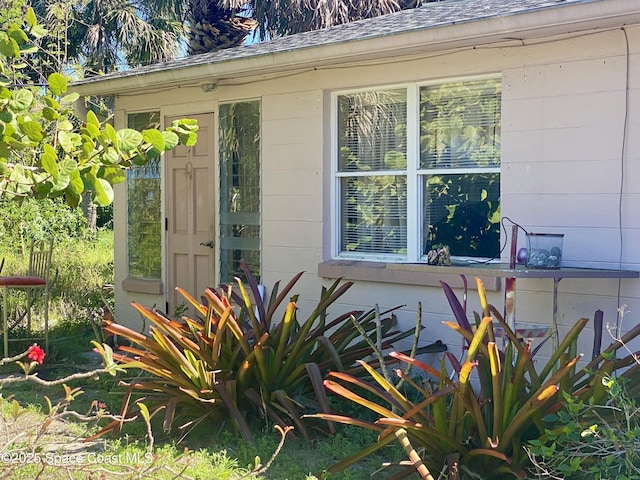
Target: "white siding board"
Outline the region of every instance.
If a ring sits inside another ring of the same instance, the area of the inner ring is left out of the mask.
[[[322,220],[322,212],[323,200],[321,195],[300,195],[272,194],[274,195],[264,195],[262,209],[263,209],[262,218],[263,222],[276,221],[296,221],[301,222]]]
[[[269,288],[277,279],[285,283],[298,271],[307,270],[295,291],[300,294],[301,319],[315,306],[322,285],[331,284],[314,273],[327,250],[329,198],[328,194],[330,113],[325,100],[332,91],[438,80],[490,73],[503,74],[502,213],[534,232],[565,232],[564,261],[574,265],[613,268],[620,266],[619,239],[623,235],[623,268],[640,268],[640,174],[640,49],[640,28],[625,27],[631,43],[629,104],[621,233],[618,212],[624,116],[626,107],[626,57],[624,35],[619,29],[568,39],[553,38],[527,41],[530,45],[522,46],[518,43],[415,57],[387,59],[376,64],[353,63],[238,85],[221,83],[217,90],[206,95],[196,86],[118,98],[118,109],[147,110],[158,105],[172,115],[216,111],[218,102],[260,98],[262,107],[262,174],[263,282]],[[456,356],[461,353],[459,336],[441,323],[454,320],[441,288],[394,285],[358,281],[331,310],[333,314],[355,307],[367,309],[377,304],[383,309],[404,304],[397,314],[403,328],[413,328],[418,301],[422,302],[424,329],[420,337],[423,345],[442,338]],[[560,323],[565,330],[582,315],[591,318],[596,308],[605,309],[605,322],[616,319],[618,280],[564,280],[560,281]],[[552,280],[518,280],[517,320],[551,324]],[[125,248],[116,248],[117,318],[134,325],[139,319],[128,303],[133,300],[150,305],[158,300],[118,290],[126,268]],[[621,280],[621,302],[630,305],[625,325],[637,321],[640,310],[640,280]],[[469,316],[479,307],[475,290],[469,289]],[[117,232],[123,232],[122,203],[115,205]],[[503,292],[490,292],[490,300],[501,310]],[[115,245],[124,247],[121,237]]]

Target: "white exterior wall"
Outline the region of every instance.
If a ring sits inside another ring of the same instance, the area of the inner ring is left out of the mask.
[[[119,111],[161,110],[164,115],[185,115],[216,111],[218,102],[260,98],[262,106],[262,282],[268,287],[278,280],[286,283],[297,271],[307,271],[298,284],[300,315],[310,311],[324,281],[316,275],[318,264],[330,258],[330,93],[335,90],[449,79],[481,74],[502,73],[503,83],[502,153],[502,213],[532,232],[564,233],[564,265],[633,269],[640,268],[640,163],[640,79],[640,26],[626,27],[630,48],[628,59],[624,32],[618,29],[561,39],[539,39],[536,45],[522,46],[518,42],[407,59],[396,57],[367,64],[321,68],[249,82],[245,78],[224,80],[214,92],[204,93],[194,86],[117,99]],[[453,319],[441,288],[358,281],[332,310],[335,314],[356,306],[368,309],[376,304],[382,309],[405,304],[398,315],[403,327],[413,327],[418,302],[422,302],[425,328],[421,337],[424,345],[441,338],[458,355],[460,340],[440,322]],[[640,321],[640,280],[564,280],[560,284],[560,321],[563,332],[580,317],[591,317],[597,308],[605,310],[605,321],[615,322],[617,305],[628,304],[627,323]],[[122,323],[135,324],[137,314],[127,305],[133,300],[148,304],[164,304],[164,298],[123,292],[118,286],[126,274],[126,222],[123,189],[119,187],[115,206],[117,315]],[[517,315],[518,321],[551,324],[553,280],[518,280]],[[490,301],[502,306],[502,292],[490,292]],[[470,310],[479,309],[474,292],[469,293]],[[592,347],[585,345],[583,350],[588,354]]]

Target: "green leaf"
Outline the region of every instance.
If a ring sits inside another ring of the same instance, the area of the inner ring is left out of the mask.
[[[30,54],[37,53],[39,48],[35,45],[28,43],[26,43],[20,46],[20,52],[22,55],[26,54]]]
[[[181,136],[182,143],[187,146],[194,146],[197,142],[197,134],[193,133],[188,133],[190,134]]]
[[[45,96],[44,99],[45,103],[51,108],[57,110],[61,109],[61,105],[54,98],[50,96]]]
[[[112,167],[106,167],[99,172],[99,176],[107,181],[112,185],[122,182],[126,180],[126,175],[125,170],[118,166]]]
[[[40,142],[43,138],[42,129],[41,125],[37,122],[33,121],[27,121],[19,125],[20,129],[31,141],[36,142]]]
[[[47,29],[40,25],[35,25],[30,31],[30,32],[33,36],[37,38],[41,38],[47,35],[48,31]]]
[[[82,135],[81,136],[81,145],[82,151],[84,155],[82,155],[86,157],[90,156],[95,149],[95,144],[93,139],[89,136],[85,134],[84,134]]]
[[[69,158],[66,158],[59,162],[58,167],[61,175],[70,175],[75,171],[77,170],[77,164],[73,159]]]
[[[59,173],[57,162],[57,156],[54,148],[48,144],[44,144],[44,152],[41,158],[41,164],[43,169],[48,173],[56,177]]]
[[[130,129],[123,129],[116,132],[118,140],[118,148],[125,152],[129,152],[135,149],[139,146],[142,141],[142,134],[136,130]]]
[[[7,159],[10,157],[10,152],[8,146],[5,142],[1,141],[0,142],[0,158]]]
[[[29,27],[33,27],[37,25],[37,18],[34,11],[32,7],[28,7],[25,17],[26,22]]]
[[[13,121],[14,115],[8,110],[3,110],[5,111],[0,111],[0,121],[5,122],[5,127],[6,129],[6,125]],[[6,132],[5,130],[5,134],[7,134]]]
[[[81,129],[81,134],[85,135],[92,138],[93,139],[97,139],[101,134],[100,130],[98,126],[92,123],[86,123],[85,127]]]
[[[64,120],[58,123],[58,129],[61,131],[65,131],[70,132],[74,130],[73,124],[68,120]]]
[[[42,112],[43,116],[46,120],[53,121],[58,120],[59,116],[58,112],[54,109],[48,106],[43,108]]]
[[[17,58],[20,54],[19,47],[17,43],[14,39],[9,37],[5,35],[0,36],[0,54],[1,54],[9,58]]]
[[[74,145],[70,135],[67,131],[59,131],[58,134],[58,140],[59,144],[66,153],[71,153],[74,149]]]
[[[165,139],[161,132],[157,130],[154,129],[142,130],[142,140],[150,144],[153,148],[159,152],[163,152],[165,149]]]
[[[81,177],[78,169],[76,168],[69,176],[69,184],[67,190],[75,194],[79,195],[83,193],[84,189],[84,183]]]
[[[28,41],[28,37],[26,33],[21,29],[17,28],[14,28],[9,31],[8,32],[9,37],[13,39],[17,42],[18,45],[20,45],[27,42]]]
[[[112,203],[113,199],[113,191],[112,187],[106,180],[102,179],[98,179],[93,185],[94,189],[93,194],[93,199],[96,204],[100,206],[106,206]]]
[[[100,158],[102,162],[108,165],[114,165],[119,163],[121,158],[119,154],[115,148],[108,147],[103,150],[100,154]]]
[[[77,92],[73,92],[61,98],[61,102],[68,104],[70,104],[76,102],[80,97],[80,96]]]
[[[104,127],[104,134],[106,134],[107,138],[111,141],[114,146],[117,146],[118,143],[116,130],[114,128],[111,124],[107,123]]]
[[[89,110],[87,114],[86,123],[88,125],[93,125],[97,127],[100,127],[100,123],[97,117],[93,111]]]
[[[140,412],[142,416],[147,424],[150,420],[150,416],[149,411],[146,405],[140,402],[137,403],[137,404],[140,410]]]
[[[179,138],[177,134],[173,132],[167,131],[161,132],[165,142],[165,147],[167,150],[171,150],[177,146],[179,142]]]
[[[58,192],[62,191],[66,189],[70,182],[70,178],[69,175],[60,175],[58,176],[53,178],[53,187],[52,191],[57,192]]]
[[[26,110],[30,107],[33,101],[34,97],[31,91],[24,89],[19,89],[14,92],[10,101],[9,102],[9,108],[14,111],[18,112]]]
[[[39,142],[43,139],[42,130],[42,126],[37,122],[32,121],[34,120],[30,120],[21,124],[20,125],[20,130],[33,142]]]
[[[67,91],[67,81],[66,77],[59,73],[55,72],[48,76],[48,80],[49,88],[54,95],[60,96]]]

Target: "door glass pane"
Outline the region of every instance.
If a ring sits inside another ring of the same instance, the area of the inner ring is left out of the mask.
[[[220,282],[225,283],[233,281],[233,277],[245,278],[239,264],[242,260],[247,264],[256,280],[260,281],[260,238],[261,234],[260,217],[260,103],[255,101],[221,104],[219,114],[220,199]]]

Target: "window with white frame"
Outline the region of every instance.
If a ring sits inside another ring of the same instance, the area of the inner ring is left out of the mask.
[[[454,256],[493,258],[500,255],[500,149],[501,83],[499,78],[483,78],[424,85],[413,85],[335,94],[335,104],[337,120],[335,184],[337,208],[337,253],[339,257],[404,261],[422,261],[430,249],[447,245]]]

